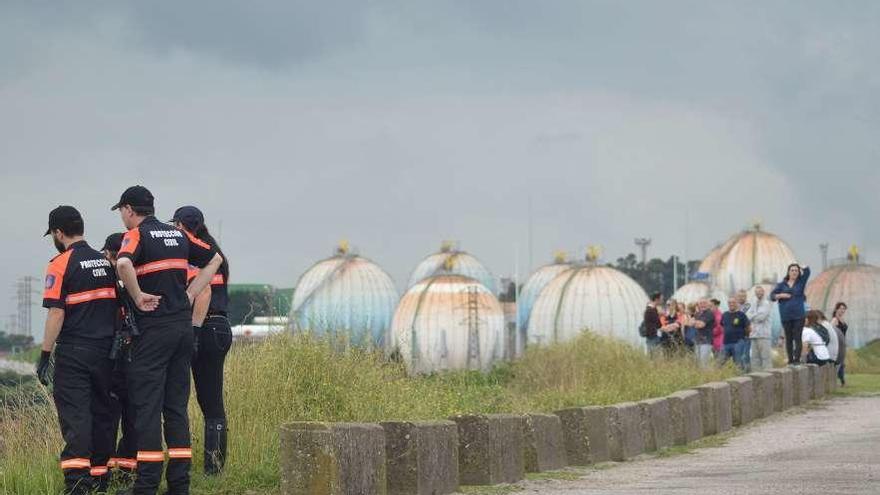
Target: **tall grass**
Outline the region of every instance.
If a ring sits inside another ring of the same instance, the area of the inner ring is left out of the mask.
[[[880,341],[875,341],[859,349],[854,350],[850,349],[846,354],[845,363],[847,373],[880,374]]]
[[[374,421],[392,419],[437,419],[460,413],[550,411],[575,405],[606,404],[666,395],[677,390],[735,375],[733,367],[702,371],[689,358],[651,359],[629,346],[588,334],[572,342],[529,351],[520,361],[496,367],[491,373],[461,372],[415,377],[408,377],[402,364],[387,362],[380,354],[359,350],[335,351],[329,344],[304,337],[278,336],[258,344],[236,345],[228,357],[226,369],[226,402],[229,419],[229,463],[222,477],[211,479],[194,475],[194,494],[276,493],[278,485],[278,425],[298,420],[325,421]],[[44,402],[25,409],[0,411],[0,465],[0,493],[22,495],[56,493],[62,482],[56,465],[60,442],[53,405]],[[202,419],[194,400],[191,405],[195,452],[202,452]],[[201,472],[201,459],[196,457],[194,473]]]

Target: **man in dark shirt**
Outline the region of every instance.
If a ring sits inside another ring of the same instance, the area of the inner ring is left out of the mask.
[[[112,365],[109,355],[115,328],[117,308],[115,275],[108,261],[98,252],[90,247],[83,238],[84,224],[79,212],[71,206],[60,206],[50,213],[48,235],[52,235],[56,249],[61,253],[49,263],[46,273],[43,306],[48,309],[41,357],[37,369],[38,379],[48,386],[50,356],[54,348],[55,362],[53,395],[65,445],[60,457],[60,466],[64,474],[66,495],[90,494],[93,489],[105,490],[108,479],[108,462],[112,449],[112,432],[109,395]]]
[[[693,325],[696,329],[695,350],[697,360],[701,367],[706,368],[711,364],[712,356],[712,350],[713,330],[715,323],[715,316],[708,299],[703,298],[698,303],[698,311],[695,316]]]
[[[658,333],[662,325],[659,313],[658,308],[662,301],[662,293],[656,292],[651,295],[651,299],[644,313],[643,321],[645,332],[646,343],[649,353],[659,344],[659,337]]]
[[[722,325],[724,329],[724,341],[722,353],[722,363],[732,358],[737,365],[741,368],[745,366],[743,354],[745,350],[750,326],[749,320],[746,314],[740,310],[740,304],[736,297],[729,298],[729,310],[722,315]]]
[[[193,345],[191,321],[192,299],[208,285],[222,262],[222,257],[210,246],[192,240],[186,232],[159,221],[154,215],[153,195],[143,186],[133,186],[126,190],[112,210],[120,210],[120,216],[128,231],[124,236],[117,260],[118,274],[136,307],[135,316],[141,335],[131,343],[131,360],[126,371],[130,400],[135,412],[135,425],[137,446],[137,479],[131,493],[138,495],[154,495],[158,490],[165,458],[163,447],[163,432],[169,460],[166,475],[169,495],[188,495],[192,454],[187,407],[190,391],[190,368]],[[190,264],[203,269],[187,288],[187,272]]]

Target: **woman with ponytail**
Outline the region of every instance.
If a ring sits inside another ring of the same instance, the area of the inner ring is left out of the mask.
[[[197,400],[204,417],[205,428],[204,447],[204,468],[206,474],[215,475],[221,472],[226,461],[227,445],[227,423],[223,397],[223,370],[226,355],[232,343],[232,333],[227,317],[229,268],[228,259],[208,230],[202,212],[194,206],[183,206],[176,211],[172,220],[177,227],[185,231],[192,242],[208,244],[223,256],[223,263],[209,285],[210,290],[197,297],[193,304],[194,351],[192,362],[192,372],[195,384]],[[190,280],[198,274],[198,269],[191,269],[189,275]]]

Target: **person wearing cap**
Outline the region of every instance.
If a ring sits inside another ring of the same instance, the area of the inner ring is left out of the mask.
[[[129,483],[136,468],[136,458],[137,448],[134,436],[134,415],[129,403],[125,372],[126,358],[120,355],[114,362],[110,393],[111,405],[114,452],[108,463],[111,473],[117,473],[122,474],[114,481],[117,485]],[[123,233],[113,233],[107,237],[101,251],[111,264],[115,270],[118,253],[121,248]],[[117,297],[126,297],[121,282],[118,280]],[[117,434],[121,427],[122,435],[117,444]],[[117,318],[117,328],[122,326],[121,318]],[[120,312],[123,310],[120,304]]]
[[[90,493],[93,489],[106,490],[108,479],[108,462],[112,450],[113,436],[111,424],[110,383],[113,365],[109,357],[117,315],[116,277],[109,262],[100,253],[89,246],[84,239],[84,222],[79,212],[71,206],[59,206],[50,213],[46,235],[51,235],[55,246],[60,254],[51,260],[46,271],[43,306],[48,309],[41,355],[37,368],[37,377],[43,385],[49,386],[50,356],[54,349],[55,359],[53,396],[65,445],[60,457],[60,466],[64,474],[65,494],[76,495]]]
[[[187,407],[190,391],[190,371],[193,340],[191,321],[191,305],[194,297],[206,288],[224,259],[209,245],[175,227],[159,221],[154,215],[154,197],[144,186],[132,186],[126,190],[112,210],[119,210],[121,220],[128,230],[123,238],[117,261],[117,273],[135,306],[135,318],[141,335],[132,340],[126,373],[129,396],[135,415],[135,427],[137,443],[137,476],[133,487],[119,493],[143,495],[154,495],[158,490],[165,461],[163,438],[167,447],[168,464],[165,473],[169,495],[189,494],[192,451]],[[186,286],[189,265],[201,268],[200,273]]]
[[[197,400],[204,417],[205,433],[204,469],[206,474],[212,475],[219,474],[222,470],[226,459],[227,449],[227,423],[223,397],[223,370],[226,355],[230,348],[232,341],[231,327],[227,318],[229,267],[227,258],[205,224],[204,214],[195,206],[185,206],[176,210],[173,217],[170,221],[189,234],[206,243],[222,255],[224,260],[216,274],[211,278],[209,297],[203,306],[197,299],[193,312],[193,323],[195,339],[198,343],[198,352],[194,354],[192,368]],[[198,273],[199,269],[192,269],[189,276],[192,280]]]

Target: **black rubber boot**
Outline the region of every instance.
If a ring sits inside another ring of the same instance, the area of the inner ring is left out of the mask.
[[[205,419],[205,437],[204,469],[206,475],[217,475],[221,473],[225,463],[227,451],[227,424],[225,419]]]

